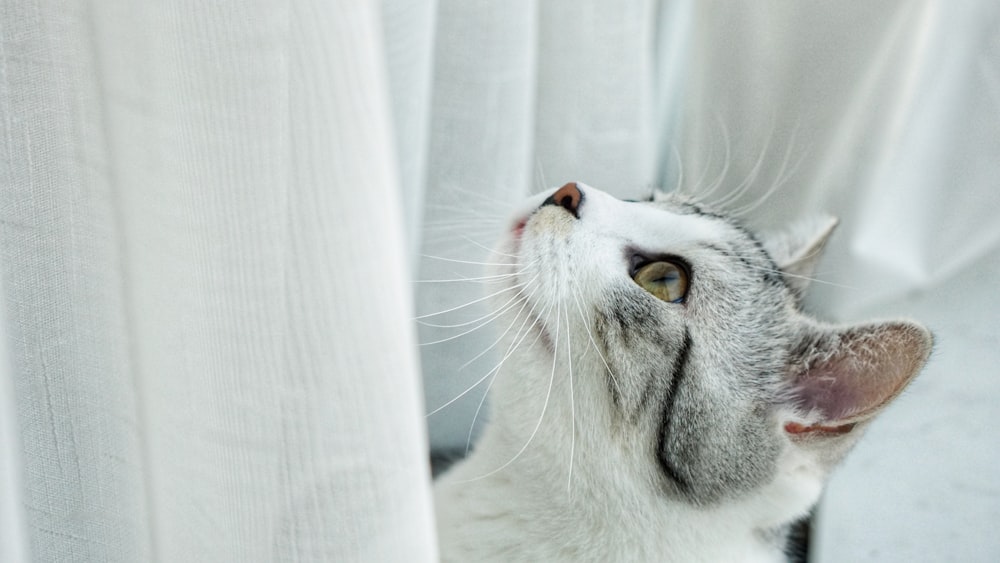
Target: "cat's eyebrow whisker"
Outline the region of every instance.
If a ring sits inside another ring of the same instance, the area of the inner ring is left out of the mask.
[[[459,207],[451,207],[428,205],[428,212],[437,207],[432,211],[441,212],[425,217],[420,225],[423,226],[452,225],[497,226],[504,224],[503,218],[495,215],[486,215],[478,213],[471,213],[470,209]]]
[[[758,155],[757,160],[742,182],[731,192],[726,196],[718,200],[712,207],[725,208],[739,200],[754,184],[759,176],[764,164],[774,136],[775,123],[772,119],[772,124],[770,132],[765,142]]]
[[[728,174],[731,163],[731,142],[730,133],[725,121],[719,112],[715,112],[715,118],[722,132],[725,152],[723,163],[723,168],[707,191],[697,196],[700,201],[706,201],[724,182]],[[711,151],[710,156],[714,158],[714,143]],[[699,188],[703,178],[700,178],[697,185]],[[707,165],[704,175],[708,175]]]
[[[710,147],[702,169],[698,171],[698,176],[695,178],[690,190],[685,193],[686,196],[699,201],[703,199],[704,195],[698,193],[703,189],[707,177],[714,161],[716,148],[715,143]]]
[[[792,176],[791,172],[787,177],[783,177],[792,147],[790,145],[784,156],[778,178],[772,184],[757,200],[732,211],[728,213],[734,217],[742,217],[755,209],[772,197],[774,193],[786,183]],[[796,163],[796,167],[802,162],[802,158]]]
[[[787,167],[793,148],[797,146],[796,139],[800,124],[798,122],[791,134],[781,165],[772,185],[757,201],[742,207],[732,212],[733,216],[742,216],[754,210],[770,198],[776,191],[787,183],[794,175],[801,165],[805,158],[808,151],[804,151],[791,168]]]
[[[459,239],[457,233],[449,233],[429,237],[425,236],[421,241],[422,246],[425,248],[433,249],[437,252],[454,254],[461,250],[465,250],[467,247],[463,241]],[[475,236],[483,240],[494,238],[487,234],[470,234],[466,232],[463,236]]]
[[[550,400],[554,382],[557,362],[557,355],[554,351],[558,350],[560,329],[560,318],[559,307],[556,311],[557,320],[555,324],[556,328],[554,338],[553,347],[553,360],[548,387],[539,418],[533,430],[526,441],[519,450],[512,458],[502,465],[491,471],[472,479],[460,482],[471,482],[486,478],[508,467],[518,459],[528,447],[536,435],[543,421]]]

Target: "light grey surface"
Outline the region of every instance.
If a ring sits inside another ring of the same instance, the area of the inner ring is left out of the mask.
[[[864,439],[836,473],[822,503],[815,531],[815,560],[823,563],[865,561],[937,561],[1000,562],[1000,538],[995,531],[1000,519],[1000,443],[996,433],[1000,396],[1000,302],[996,297],[996,284],[1000,276],[1000,253],[994,253],[954,277],[879,306],[873,312],[888,316],[909,316],[925,322],[935,333],[935,350],[927,369],[886,413],[872,425]]]

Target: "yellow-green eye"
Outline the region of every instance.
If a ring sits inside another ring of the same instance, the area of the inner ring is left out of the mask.
[[[688,290],[688,276],[686,270],[681,266],[672,262],[660,261],[647,264],[638,269],[633,276],[634,281],[650,293],[661,300],[673,303],[679,303],[683,302]]]

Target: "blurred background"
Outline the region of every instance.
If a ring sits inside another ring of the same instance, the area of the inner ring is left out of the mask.
[[[832,479],[814,524],[811,561],[997,561],[1000,551],[993,529],[1000,520],[1000,445],[990,430],[1000,395],[1000,303],[993,294],[1000,268],[1000,8],[992,1],[729,2],[682,0],[382,0],[284,3],[167,1],[137,5],[0,0],[0,292],[0,560],[155,561],[435,561],[427,453],[464,451],[489,411],[482,401],[496,357],[486,306],[461,307],[489,289],[474,281],[512,206],[529,194],[576,179],[626,199],[678,188],[737,212],[754,228],[776,228],[804,214],[829,213],[842,219],[811,289],[809,309],[832,322],[907,315],[926,323],[936,334],[936,350],[926,371],[872,428]]]

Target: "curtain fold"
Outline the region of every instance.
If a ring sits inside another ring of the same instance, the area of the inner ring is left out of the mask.
[[[29,554],[38,560],[74,559],[118,561],[149,559],[151,530],[144,478],[145,464],[137,387],[129,345],[119,221],[109,144],[102,107],[105,103],[91,15],[78,4],[6,2],[0,24],[2,63],[3,152],[0,263],[2,268],[11,382],[20,438],[23,485],[20,510],[30,539]]]
[[[6,1],[2,20],[3,198],[0,207],[0,245],[11,369],[3,374],[14,390],[0,408],[15,408],[21,451],[2,463],[5,488],[11,460],[23,476],[22,498],[3,497],[3,513],[23,517],[31,560],[118,561],[435,560],[427,460],[404,242],[403,217],[379,6],[376,2],[298,3],[293,7],[271,3],[50,4]],[[2,549],[16,555],[16,526]]]

